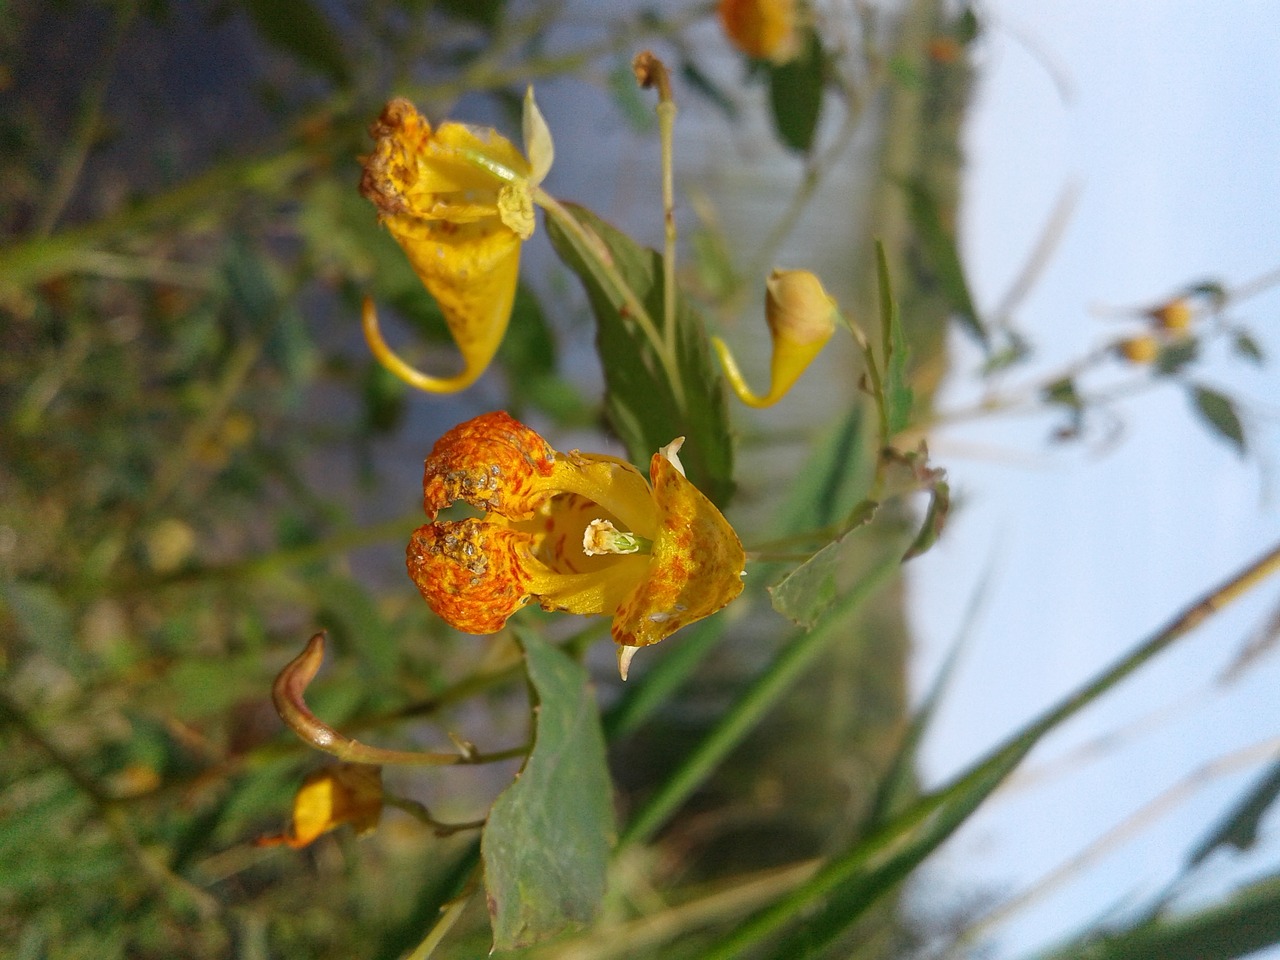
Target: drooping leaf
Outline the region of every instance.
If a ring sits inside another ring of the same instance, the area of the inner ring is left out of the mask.
[[[258,32],[267,43],[293,56],[302,63],[326,76],[336,84],[344,85],[349,82],[350,72],[337,32],[316,6],[308,0],[245,0],[245,6]]]
[[[921,529],[903,557],[904,562],[920,555],[930,549],[937,540],[946,522],[950,507],[950,495],[949,486],[945,481],[939,480],[932,486],[929,503]]]
[[[611,789],[599,716],[587,672],[565,654],[530,632],[520,633],[532,695],[536,700],[533,748],[516,780],[494,801],[482,839],[482,856],[495,951],[532,944],[591,922],[603,896],[608,855],[615,835]]]
[[[1200,348],[1199,341],[1194,338],[1184,338],[1176,341],[1163,347],[1156,358],[1155,369],[1158,374],[1167,376],[1176,374],[1198,358]]]
[[[1228,960],[1249,955],[1280,943],[1280,875],[1273,874],[1234,890],[1221,901],[1188,914],[1144,920],[1129,929],[1102,934],[1089,934],[1044,956],[1040,960]]]
[[[657,449],[678,436],[687,437],[680,456],[690,479],[712,500],[723,507],[732,492],[732,449],[726,397],[721,372],[712,359],[704,324],[685,298],[677,292],[674,342],[677,385],[673,385],[655,349],[612,280],[600,270],[600,257],[606,257],[660,330],[663,314],[663,276],[661,255],[643,247],[584,208],[565,205],[589,238],[590,249],[582,249],[579,239],[548,216],[547,230],[557,254],[584,284],[598,326],[597,345],[607,381],[606,411],[613,427],[626,444],[632,460],[643,467]]]
[[[882,378],[888,435],[886,441],[909,426],[914,399],[913,392],[907,381],[907,360],[908,348],[897,302],[893,295],[892,286],[883,245],[876,241],[877,270],[882,329],[882,361],[885,369]]]
[[[916,178],[906,184],[910,220],[918,234],[925,256],[933,270],[953,312],[963,328],[985,349],[990,349],[990,338],[973,300],[966,278],[954,231],[944,221],[936,199],[932,192],[922,180]]]
[[[1195,410],[1210,427],[1214,433],[1234,446],[1239,454],[1243,455],[1248,452],[1243,427],[1232,400],[1220,392],[1201,386],[1193,386],[1191,395]]]
[[[866,575],[876,558],[869,555],[864,538],[859,535],[859,530],[876,518],[878,503],[868,500],[862,502],[851,519],[852,527],[839,538],[820,549],[769,590],[774,609],[805,628],[812,628],[837,599],[853,590]],[[887,522],[896,525],[900,522],[895,518]]]
[[[786,146],[800,153],[807,153],[811,150],[820,117],[824,90],[824,56],[820,40],[815,29],[810,28],[801,42],[801,52],[786,64],[769,66],[769,84],[770,100],[775,127],[780,141]]]
[[[700,94],[717,107],[728,121],[736,122],[739,112],[737,104],[720,86],[698,67],[692,59],[684,58],[680,65],[680,74],[690,88]]]

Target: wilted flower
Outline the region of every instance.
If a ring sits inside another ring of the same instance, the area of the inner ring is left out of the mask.
[[[832,336],[839,313],[837,304],[825,291],[819,279],[808,271],[775,269],[766,281],[766,317],[772,342],[771,379],[769,391],[763,396],[756,395],[747,385],[726,344],[717,337],[712,341],[734,392],[745,403],[754,407],[768,407],[786,394]]]
[[[718,13],[723,30],[732,43],[749,56],[780,64],[792,60],[799,51],[799,40],[796,25],[796,0],[719,0]]]
[[[375,355],[391,371],[415,387],[432,392],[453,392],[467,387],[481,375],[494,356],[507,327],[516,292],[521,243],[532,235],[535,225],[533,193],[550,168],[554,153],[550,132],[529,90],[525,100],[524,131],[527,158],[495,130],[448,122],[434,130],[406,99],[393,99],[370,129],[377,142],[373,153],[365,159],[360,191],[377,206],[380,218],[407,255],[414,270],[436,300],[465,363],[462,373],[450,378],[433,378],[409,366],[388,348],[380,334],[372,301],[365,300],[363,318],[365,334]]]
[[[607,455],[555,452],[539,434],[502,412],[492,412],[463,423],[441,436],[424,465],[424,508],[433,521],[414,532],[407,551],[408,572],[433,610],[456,629],[477,634],[497,632],[514,612],[534,598],[547,610],[610,615],[623,680],[636,649],[658,642],[684,626],[719,610],[741,592],[745,554],[737,536],[715,506],[685,478],[677,454],[679,439],[652,456],[649,485],[634,466]],[[439,510],[460,499],[484,512],[483,517],[435,522]]]
[[[383,804],[381,767],[366,764],[344,763],[320,768],[306,777],[295,795],[291,825],[284,834],[259,838],[255,843],[259,846],[286,845],[295,848],[306,846],[323,834],[343,824],[350,824],[359,835],[375,828],[380,820]]]

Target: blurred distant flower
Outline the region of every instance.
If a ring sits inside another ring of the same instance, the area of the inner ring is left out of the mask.
[[[306,846],[323,834],[343,824],[350,824],[358,834],[372,830],[379,823],[383,805],[381,767],[364,764],[344,763],[322,768],[308,775],[295,795],[291,825],[284,834],[259,838],[255,844],[259,846],[286,845],[295,848]]]
[[[790,61],[798,54],[800,46],[797,28],[796,0],[719,0],[718,13],[723,30],[732,43],[742,51],[752,57],[780,64]]]
[[[424,508],[433,521],[414,532],[407,551],[408,571],[432,609],[456,629],[477,634],[497,632],[514,612],[534,598],[547,610],[610,615],[623,680],[635,652],[724,607],[741,592],[745,555],[737,536],[715,506],[685,478],[677,454],[682,438],[663,448],[650,461],[651,486],[634,466],[607,455],[555,452],[541,436],[502,411],[481,415],[450,430],[436,443],[424,466]],[[435,522],[438,511],[459,499],[485,512],[480,518]]]
[[[839,313],[835,300],[828,295],[817,277],[808,271],[775,269],[766,281],[766,317],[772,342],[771,379],[769,391],[763,396],[755,395],[747,385],[727,345],[717,337],[712,341],[733,391],[743,402],[754,407],[769,407],[786,394],[832,336]]]
[[[524,135],[527,158],[495,130],[448,122],[435,129],[404,98],[390,101],[370,130],[376,141],[374,152],[365,159],[360,191],[377,207],[380,219],[405,252],[416,273],[437,302],[464,359],[464,371],[451,378],[435,378],[419,372],[395,355],[382,339],[372,301],[364,301],[363,327],[373,353],[389,370],[415,387],[432,392],[453,392],[471,385],[488,367],[505,333],[516,293],[521,243],[532,235],[535,227],[533,192],[548,172],[554,157],[553,139],[529,89],[524,104]]]
[[[1189,330],[1195,315],[1195,308],[1189,299],[1185,297],[1178,297],[1147,311],[1147,315],[1155,324],[1157,328],[1170,334],[1177,336],[1183,335]]]
[[[1160,353],[1160,342],[1155,336],[1147,334],[1124,339],[1115,344],[1115,349],[1118,355],[1130,363],[1141,365],[1152,363]]]

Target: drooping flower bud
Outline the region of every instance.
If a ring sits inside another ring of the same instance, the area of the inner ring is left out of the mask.
[[[837,302],[828,295],[817,277],[809,271],[774,269],[766,281],[766,318],[772,342],[771,381],[768,393],[759,397],[747,386],[726,344],[717,337],[712,340],[732,389],[742,402],[757,408],[771,406],[787,393],[832,336],[839,313]]]

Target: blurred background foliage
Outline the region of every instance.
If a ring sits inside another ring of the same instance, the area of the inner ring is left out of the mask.
[[[706,5],[483,0],[116,2],[0,3],[0,739],[0,939],[16,957],[399,957],[419,946],[474,861],[474,833],[444,836],[393,810],[368,840],[340,830],[302,851],[255,848],[253,838],[280,831],[298,782],[321,762],[282,728],[268,698],[272,679],[314,630],[329,631],[329,666],[308,695],[315,711],[343,729],[407,748],[445,742],[449,732],[500,745],[526,737],[528,706],[512,639],[460,637],[433,617],[402,574],[402,545],[420,520],[420,460],[446,427],[500,406],[554,436],[610,443],[587,303],[546,247],[531,250],[500,364],[471,392],[446,399],[413,396],[367,357],[355,320],[364,293],[393,309],[419,357],[452,356],[440,314],[356,188],[368,124],[392,93],[412,99],[434,120],[449,116],[516,130],[524,85],[536,82],[560,149],[552,190],[586,202],[651,244],[661,228],[651,107],[629,78],[630,55],[652,44],[676,70],[681,110],[766,145],[740,161],[709,158],[676,134],[690,185],[683,281],[713,325],[735,340],[752,370],[765,366],[755,294],[775,256],[810,257],[854,317],[880,316],[873,236],[882,242],[909,349],[916,440],[931,420],[931,394],[946,370],[949,319],[984,349],[992,370],[1018,361],[1027,346],[1009,324],[977,315],[954,244],[960,128],[971,80],[965,49],[980,28],[971,10],[920,0],[894,12],[860,4],[818,6],[843,29],[823,36],[809,24],[797,58],[781,66],[732,54]],[[780,549],[753,567],[744,599],[653,653],[655,682],[619,689],[606,642],[585,655],[599,688],[625,845],[611,869],[600,932],[536,956],[704,956],[747,916],[797,886],[819,859],[857,845],[913,795],[899,559],[920,526],[903,495],[839,554],[841,596],[883,586],[867,603],[839,601],[811,634],[776,615],[764,590],[804,558]],[[859,390],[860,361],[848,343],[827,353],[788,410],[732,418],[740,455],[730,519],[755,543],[840,527],[874,484],[881,441]],[[388,788],[451,822],[479,818],[518,767],[511,763],[386,775]],[[885,878],[863,920],[812,947],[833,956],[909,956],[939,917],[904,917]],[[797,649],[786,679],[739,732],[706,753],[708,732]],[[484,956],[490,944],[482,898],[474,897],[437,956]],[[531,611],[521,622],[581,650],[607,635],[602,625],[564,627]],[[1245,445],[1229,397],[1196,395],[1199,412],[1225,440]],[[1078,433],[1088,404],[1067,376],[1034,399],[1064,409]],[[599,152],[572,115],[612,116]],[[803,218],[825,195],[838,235]],[[1160,375],[1176,376],[1194,357],[1166,357]]]

